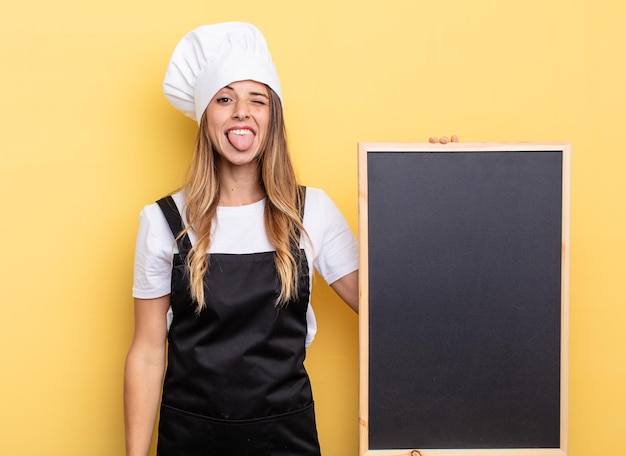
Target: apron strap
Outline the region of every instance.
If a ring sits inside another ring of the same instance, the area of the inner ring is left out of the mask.
[[[157,201],[157,203],[161,209],[175,238],[178,246],[179,252],[182,255],[186,255],[192,247],[191,241],[186,233],[180,236],[184,229],[182,218],[174,201],[171,196],[167,196]]]
[[[306,194],[306,186],[298,186],[298,191],[299,195],[297,201],[300,217],[301,222],[303,221],[304,215],[305,206]]]
[[[306,186],[298,186],[298,193],[296,201],[299,211],[300,217],[300,221],[303,222],[304,216],[305,205],[306,193]],[[299,241],[292,244],[291,248],[293,253],[298,257],[301,253],[299,245]],[[296,238],[300,239],[301,234],[299,229],[296,225]]]
[[[303,184],[298,186],[298,190],[300,193],[300,197],[298,201],[300,205],[300,220],[304,220],[304,204],[306,201],[306,188]]]

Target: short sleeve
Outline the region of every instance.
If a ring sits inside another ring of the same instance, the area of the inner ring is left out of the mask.
[[[142,210],[139,217],[139,227],[136,242],[134,266],[133,297],[143,299],[150,299],[168,295],[171,291],[171,276],[173,255],[177,252],[173,235],[158,205],[152,204]]]
[[[307,193],[307,199],[305,215],[305,228],[311,236],[313,244],[314,266],[327,283],[331,284],[348,274],[358,269],[358,248],[356,239],[347,221],[334,203],[322,190],[310,189]]]

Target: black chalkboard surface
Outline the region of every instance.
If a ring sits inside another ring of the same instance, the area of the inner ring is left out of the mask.
[[[367,144],[359,144],[359,219],[361,270],[360,350],[361,358],[361,455],[507,455],[567,455],[567,402],[569,191],[570,147],[566,144]]]

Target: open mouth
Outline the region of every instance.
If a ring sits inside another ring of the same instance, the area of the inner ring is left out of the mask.
[[[229,142],[233,147],[240,151],[245,151],[249,149],[252,145],[255,137],[255,133],[251,129],[245,128],[237,128],[226,131],[226,135]]]

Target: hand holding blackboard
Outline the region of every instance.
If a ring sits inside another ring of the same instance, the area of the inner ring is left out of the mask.
[[[447,136],[443,136],[439,138],[437,137],[430,137],[429,139],[429,143],[434,144],[438,143],[442,144],[446,144],[449,142],[459,142],[459,140],[457,136],[456,135],[452,135],[449,139]]]

